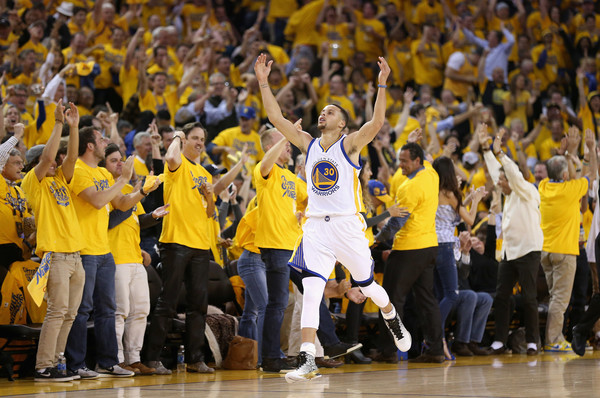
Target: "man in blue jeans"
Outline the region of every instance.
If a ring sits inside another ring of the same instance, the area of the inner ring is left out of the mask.
[[[85,273],[85,282],[82,299],[68,338],[65,352],[68,368],[77,373],[81,378],[114,377],[131,377],[135,373],[118,366],[118,350],[115,325],[115,263],[111,252],[108,238],[109,204],[122,211],[127,211],[148,194],[141,189],[124,196],[120,191],[131,178],[133,167],[133,157],[128,158],[123,167],[123,173],[116,181],[106,169],[97,165],[104,158],[107,142],[100,132],[91,127],[85,127],[79,131],[79,157],[76,163],[71,187],[73,202],[85,242],[85,248],[81,250],[81,257]],[[96,338],[96,355],[97,363],[95,371],[87,368],[85,362],[87,347],[87,323],[93,310],[94,316],[94,326]],[[160,183],[158,179],[150,190],[156,189]]]
[[[291,146],[277,129],[270,129],[261,134],[261,146],[266,154],[254,169],[254,179],[257,191],[258,215],[254,245],[260,249],[261,257],[266,269],[266,291],[268,296],[264,319],[262,351],[262,371],[278,373],[295,369],[284,360],[280,347],[280,330],[289,294],[289,269],[287,265],[300,232],[300,227],[296,214],[296,175],[286,168],[291,156]]]

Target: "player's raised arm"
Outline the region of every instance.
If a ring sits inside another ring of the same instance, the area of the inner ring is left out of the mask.
[[[283,117],[280,107],[275,98],[268,84],[268,78],[273,61],[266,62],[267,58],[265,54],[260,54],[255,64],[254,69],[259,85],[264,106],[270,121],[285,137],[289,141],[305,153],[312,138],[307,132],[297,130],[293,123]]]
[[[379,57],[378,64],[380,68],[380,72],[378,76],[378,88],[377,95],[374,107],[373,118],[362,126],[356,133],[350,134],[344,143],[344,145],[349,154],[359,151],[373,140],[385,122],[386,102],[386,93],[385,93],[387,78],[390,73],[390,68],[387,62],[383,57]]]

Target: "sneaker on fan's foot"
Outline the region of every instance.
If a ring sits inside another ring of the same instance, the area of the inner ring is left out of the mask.
[[[96,365],[95,371],[99,374],[99,377],[131,377],[135,375],[135,372],[124,369],[118,365],[114,365],[110,367],[104,368]]]
[[[148,368],[152,368],[155,369],[155,370],[154,374],[159,375],[171,375],[172,371],[168,369],[163,365],[161,361],[150,361],[146,364]]]
[[[187,372],[198,373],[214,373],[214,369],[212,368],[207,366],[204,361],[198,361],[200,362],[190,363],[192,364],[187,364],[186,368]]]
[[[288,383],[292,383],[300,381],[309,381],[315,378],[319,378],[321,376],[315,363],[315,359],[312,355],[307,353],[308,352],[301,351],[298,355],[299,366],[293,372],[286,373],[285,378]]]
[[[152,375],[156,373],[156,369],[149,367],[138,361],[130,364],[131,365],[128,366],[141,375]]]
[[[53,368],[48,368],[36,370],[34,376],[34,381],[39,382],[65,382],[72,381],[73,377],[69,376],[66,374],[60,374],[56,367],[51,367]]]
[[[566,341],[562,341],[562,342],[554,344],[546,344],[544,347],[544,351],[547,352],[571,352],[572,348],[570,343]]]
[[[75,371],[80,377],[83,380],[88,380],[95,379],[99,377],[98,373],[86,367],[83,367]]]
[[[384,319],[385,323],[389,330],[394,340],[396,346],[399,350],[403,352],[407,352],[411,347],[412,343],[412,339],[410,334],[405,327],[400,319],[399,315],[396,313],[396,317],[391,319]]]

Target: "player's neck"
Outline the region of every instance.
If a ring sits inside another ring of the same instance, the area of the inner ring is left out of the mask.
[[[339,139],[343,132],[335,130],[330,131],[326,130],[322,130],[322,133],[321,142],[324,147],[328,147],[334,143]]]

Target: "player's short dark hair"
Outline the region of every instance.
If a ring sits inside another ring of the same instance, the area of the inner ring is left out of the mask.
[[[344,122],[344,126],[345,128],[348,124],[349,120],[349,115],[347,111],[344,108],[337,104],[329,104],[339,109],[342,115],[342,118]]]

